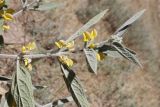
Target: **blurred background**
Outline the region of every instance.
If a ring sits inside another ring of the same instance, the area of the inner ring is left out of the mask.
[[[160,0],[45,0],[65,4],[62,7],[52,10],[44,12],[25,12],[16,17],[14,23],[10,23],[11,29],[4,34],[5,43],[14,44],[12,45],[6,45],[1,51],[1,53],[19,53],[24,42],[24,36],[26,41],[31,41],[35,40],[41,46],[46,49],[54,48],[54,42],[59,39],[65,39],[75,32],[91,18],[100,12],[105,9],[109,9],[109,12],[104,16],[102,20],[92,27],[91,29],[96,28],[98,32],[97,42],[109,38],[112,33],[129,18],[134,14],[142,9],[146,9],[145,14],[137,21],[133,25],[125,34],[124,45],[136,51],[138,56],[144,68],[142,69],[126,60],[122,59],[107,57],[105,61],[99,63],[98,68],[98,74],[95,75],[88,72],[84,56],[83,54],[78,54],[72,57],[76,59],[78,63],[73,68],[80,79],[86,91],[91,107],[160,107],[160,38]],[[70,95],[67,90],[61,74],[59,66],[55,59],[48,58],[44,59],[40,59],[33,61],[33,73],[31,71],[33,83],[37,85],[44,85],[48,88],[36,91],[35,92],[35,100],[41,104],[45,104],[57,99]],[[14,60],[8,59],[0,59],[0,75],[11,77],[13,72],[15,71],[15,64]],[[21,9],[21,6],[19,0],[13,0],[10,6],[17,11]],[[75,102],[66,104],[66,107],[76,107]],[[79,38],[78,41],[80,47],[81,44]],[[2,93],[3,86],[0,90]]]

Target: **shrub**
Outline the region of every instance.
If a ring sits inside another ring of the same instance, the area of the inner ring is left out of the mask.
[[[109,10],[107,9],[98,14],[90,20],[77,31],[66,40],[59,40],[54,43],[58,49],[56,52],[53,52],[54,48],[48,51],[42,53],[36,52],[37,47],[36,42],[32,41],[22,47],[21,53],[16,55],[10,54],[0,54],[0,58],[9,58],[16,59],[16,70],[13,74],[12,78],[8,78],[0,75],[0,81],[7,81],[8,86],[10,89],[1,99],[1,107],[27,107],[42,106],[35,102],[33,95],[33,91],[37,89],[45,88],[45,86],[38,86],[32,85],[31,77],[30,72],[32,72],[32,59],[48,57],[56,57],[58,60],[64,80],[68,89],[71,94],[71,96],[52,102],[43,106],[44,107],[58,106],[74,100],[78,107],[89,107],[89,103],[85,94],[85,92],[80,82],[80,81],[75,73],[72,69],[72,67],[75,63],[75,59],[72,59],[68,56],[71,54],[75,54],[80,52],[84,52],[89,72],[97,74],[97,70],[98,62],[105,60],[106,56],[117,57],[121,57],[126,59],[132,62],[141,67],[142,67],[134,51],[128,48],[123,45],[123,35],[127,28],[131,26],[133,22],[137,20],[144,12],[146,10],[143,10],[137,13],[128,20],[119,28],[115,32],[110,38],[99,43],[95,43],[95,39],[98,35],[97,31],[98,30],[94,29],[89,32],[88,29],[99,21],[106,13]],[[40,0],[34,1],[30,3],[26,0],[22,0],[22,7],[23,7],[20,11],[16,12],[12,9],[8,8],[8,3],[4,0],[0,0],[0,29],[1,41],[0,39],[1,49],[5,45],[3,38],[4,31],[9,30],[10,26],[6,24],[9,21],[13,21],[15,16],[25,11],[43,11],[55,8],[63,5],[60,4],[52,3],[47,3]],[[83,45],[83,49],[77,49],[75,42],[80,36],[82,39]]]

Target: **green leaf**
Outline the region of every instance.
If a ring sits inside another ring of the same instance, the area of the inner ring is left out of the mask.
[[[114,48],[116,47],[113,47],[110,43],[106,43],[102,45],[98,47],[97,46],[98,51],[103,53],[109,56],[117,58],[121,58],[123,56]],[[132,50],[128,48],[124,47],[126,50],[127,50],[131,53],[135,55],[137,55],[135,54],[137,53]]]
[[[38,5],[40,6],[36,6],[35,5],[34,10],[44,11],[54,9],[58,7],[64,6],[60,3],[42,3],[40,4]]]
[[[97,58],[97,54],[96,56],[97,52],[93,49],[84,49],[84,51],[88,65],[89,65],[89,69],[90,71],[95,73],[96,75],[97,73],[97,63],[98,65]]]
[[[103,53],[108,56],[118,58],[122,57],[121,53],[120,55],[118,51],[117,53],[117,51],[112,45],[108,44],[105,44],[103,45],[99,47],[98,46],[98,51]]]
[[[25,68],[19,65],[19,60],[17,60],[17,70],[14,74],[13,76],[12,83],[11,92],[15,100],[16,104],[17,107],[35,107],[33,96],[33,87],[32,89],[33,85],[32,87],[31,77],[29,71]]]
[[[83,88],[82,85],[81,85],[79,80],[75,74],[73,70],[72,72],[71,68],[70,70],[66,65],[62,65],[61,63],[61,67],[62,73],[65,75],[63,76],[68,89],[77,105],[79,106],[77,107],[89,107],[89,102],[88,104],[87,98],[86,96]]]
[[[76,32],[72,35],[66,40],[67,43],[75,39],[83,34],[83,32],[84,32],[88,29],[99,21],[105,14],[108,10],[109,9],[107,9],[103,11],[98,14],[91,19],[84,25]]]
[[[108,42],[112,42],[110,43],[114,42],[118,42],[119,40],[120,44],[123,38],[123,35],[128,28],[137,20],[144,14],[145,10],[146,9],[144,9],[140,11],[135,14],[123,24],[116,30],[112,36],[113,37],[109,39],[96,44],[98,45],[98,46],[106,44]],[[130,51],[129,49],[128,51]]]
[[[125,58],[131,61],[137,65],[139,65],[141,68],[142,66],[135,54],[133,54],[129,51],[121,44],[117,42],[114,42],[113,45],[114,48]]]
[[[125,49],[129,51],[131,53],[135,55],[136,55],[136,52],[130,49],[125,47]]]
[[[102,52],[104,53],[111,57],[117,58],[121,58],[122,57],[117,51],[113,51],[107,50],[109,51]]]
[[[134,22],[138,19],[144,14],[145,10],[146,9],[142,10],[138,12],[134,15],[121,26],[115,31],[114,35],[121,36],[122,36],[124,32],[125,32],[127,28],[131,26],[133,22]]]
[[[2,19],[0,19],[0,35],[3,35],[3,30],[4,20]]]

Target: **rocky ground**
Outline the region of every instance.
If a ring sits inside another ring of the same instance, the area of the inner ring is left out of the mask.
[[[65,0],[49,0],[52,1],[60,2],[64,3],[64,6],[55,10],[50,11],[46,12],[26,12],[18,16],[14,22],[15,23],[11,23],[11,30],[4,35],[5,43],[17,43],[11,46],[7,46],[1,50],[1,53],[18,53],[24,41],[24,36],[26,41],[36,40],[41,46],[47,49],[54,48],[54,41],[61,38],[66,38],[72,34],[92,17],[101,11],[107,8],[110,10],[101,21],[94,26],[98,31],[98,37],[96,41],[100,41],[108,38],[121,24],[135,13],[145,8],[146,11],[143,17],[135,23],[133,25],[127,32],[125,35],[124,44],[132,49],[136,51],[139,58],[143,65],[143,69],[142,69],[127,61],[122,59],[118,59],[107,57],[107,59],[99,64],[98,75],[90,74],[87,70],[86,64],[84,60],[83,55],[79,54],[73,57],[79,62],[73,68],[76,72],[83,84],[83,85],[87,91],[86,93],[91,104],[91,107],[160,107],[160,57],[160,47],[159,49],[160,43],[159,35],[160,27],[160,0]],[[35,95],[37,102],[43,104],[69,95],[69,94],[63,81],[58,64],[56,63],[56,59],[43,59],[39,60],[35,60],[33,72],[31,72],[34,85],[35,84],[39,84],[48,86],[48,88],[43,90],[36,91]],[[0,75],[6,75],[11,76],[15,69],[13,60],[5,59],[0,61]],[[11,6],[17,10],[21,8],[17,0],[15,0]],[[76,107],[74,103],[66,105],[69,107]]]

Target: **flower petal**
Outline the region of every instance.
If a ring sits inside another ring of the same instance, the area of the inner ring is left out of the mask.
[[[11,27],[7,25],[3,25],[2,28],[4,30],[9,30],[10,28]]]
[[[96,46],[96,45],[92,43],[93,44],[90,44],[89,48],[95,48]]]
[[[92,40],[95,39],[96,35],[97,37],[97,33],[96,29],[94,29],[91,31],[91,35],[90,35]]]
[[[21,50],[23,52],[21,53],[26,53],[26,47],[24,45]]]
[[[100,52],[98,53],[97,54],[97,60],[100,61],[105,59],[105,54],[101,52]]]
[[[13,20],[13,18],[12,14],[8,13],[4,13],[3,15],[2,13],[2,18],[3,16],[4,20],[9,21]]]
[[[55,45],[59,48],[63,48],[65,45],[65,41],[64,40],[60,40],[57,42],[55,42]]]
[[[84,32],[83,35],[83,40],[84,42],[88,42],[90,39],[90,33],[88,32]]]

